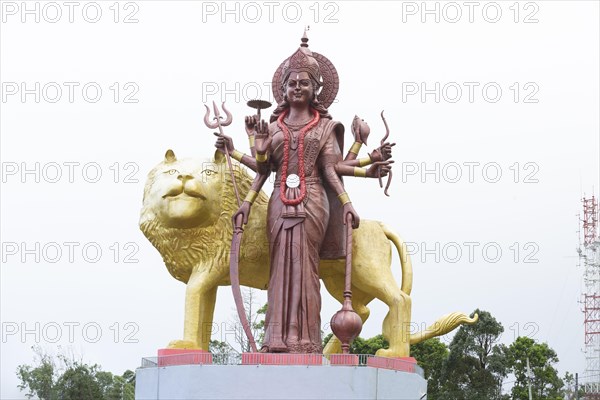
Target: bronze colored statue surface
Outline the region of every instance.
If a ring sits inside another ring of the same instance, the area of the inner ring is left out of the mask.
[[[299,49],[280,65],[273,78],[273,90],[278,103],[269,124],[254,117],[246,117],[246,130],[250,140],[251,156],[239,153],[221,128],[232,119],[227,109],[227,120],[221,123],[215,106],[217,124],[206,124],[219,129],[214,162],[205,165],[197,160],[177,160],[171,151],[149,175],[140,223],[141,229],[162,255],[170,273],[177,279],[187,283],[184,340],[170,342],[169,348],[208,348],[217,286],[231,284],[235,288],[240,284],[268,290],[268,306],[265,337],[261,352],[318,353],[322,352],[320,277],[330,293],[341,302],[346,298],[344,312],[355,310],[364,323],[370,313],[366,305],[376,297],[390,306],[383,323],[383,334],[390,343],[389,349],[378,350],[378,356],[405,357],[409,355],[410,344],[449,332],[460,324],[476,322],[462,313],[453,313],[441,318],[424,332],[410,334],[412,271],[409,257],[400,238],[380,222],[364,221],[359,225],[359,218],[343,185],[341,175],[380,178],[391,175],[391,144],[385,141],[389,132],[382,114],[387,133],[379,148],[365,158],[357,159],[361,145],[367,141],[371,129],[357,116],[351,125],[355,140],[346,157],[342,157],[344,127],[329,116],[327,108],[334,100],[338,88],[337,71],[326,57],[308,50],[306,34]],[[391,257],[390,240],[401,254],[402,288],[398,287],[390,271]],[[272,172],[275,176],[274,192],[269,198],[260,190]],[[340,343],[335,337],[327,345],[325,353],[340,353]],[[231,164],[230,157],[244,164],[257,173],[253,180],[238,164]],[[346,223],[355,229],[346,233]],[[347,272],[344,259],[348,250]],[[346,236],[352,248],[346,249]],[[230,248],[237,253],[230,259]],[[344,337],[351,337],[341,328]],[[342,324],[348,318],[337,319]]]
[[[317,98],[317,91],[322,86],[319,65],[308,49],[304,44],[285,62],[282,75],[283,98],[272,116],[270,126],[261,121],[257,125],[256,146],[257,174],[250,190],[259,192],[271,171],[276,174],[274,192],[270,199],[267,212],[267,232],[270,249],[270,276],[268,292],[268,309],[265,320],[266,332],[261,352],[321,353],[322,348],[320,311],[321,307],[319,265],[322,252],[326,255],[344,248],[339,228],[345,223],[341,216],[351,214],[354,229],[358,227],[359,219],[334,168],[342,159],[341,146],[343,126],[332,120],[323,104]],[[234,221],[239,215],[246,223],[253,199],[247,198],[234,216]]]

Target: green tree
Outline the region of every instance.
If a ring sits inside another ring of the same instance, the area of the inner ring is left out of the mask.
[[[439,399],[458,400],[476,400],[485,399],[489,400],[502,399],[501,390],[501,382],[507,374],[507,365],[504,346],[496,344],[505,328],[487,311],[475,310],[475,313],[479,314],[479,321],[475,324],[461,326],[450,344],[448,357],[444,363],[441,376],[442,385]],[[433,396],[429,400],[436,400]]]
[[[97,380],[98,366],[96,365],[89,366],[85,364],[81,364],[77,362],[73,362],[63,373],[56,382],[55,389],[59,399],[104,399],[104,394],[102,384]]]
[[[128,370],[121,376],[113,375],[109,372],[105,372],[101,371],[96,375],[101,383],[104,393],[104,398],[107,400],[135,400],[135,372]],[[102,379],[103,374],[108,379]],[[106,383],[102,383],[103,380]]]
[[[121,400],[124,396],[124,388],[126,383],[124,378],[120,376],[111,376],[111,385],[106,388],[107,389],[103,397],[108,400]]]
[[[354,340],[350,346],[350,354],[367,354],[374,355],[378,350],[383,348],[386,349],[390,346],[388,342],[381,334],[368,339],[365,339],[359,336]]]
[[[231,347],[228,343],[223,341],[211,340],[209,344],[209,351],[213,357],[213,364],[218,364],[223,365],[228,364],[229,358],[232,354],[237,353],[237,351]]]
[[[25,396],[29,399],[35,396],[42,400],[48,400],[56,398],[54,387],[55,383],[58,378],[58,373],[54,359],[47,354],[43,353],[39,347],[32,347],[35,354],[35,361],[39,364],[34,367],[27,365],[20,365],[17,369],[17,376],[21,382],[18,387],[21,391],[28,390]]]
[[[563,379],[564,384],[563,393],[565,400],[569,400],[584,399],[585,397],[585,391],[583,386],[580,383],[576,392],[575,387],[575,376],[567,371]],[[578,393],[578,398],[577,396]]]
[[[424,371],[424,375],[428,382],[428,396],[432,399],[439,398],[441,387],[441,374],[444,363],[447,359],[449,354],[448,347],[437,338],[432,338],[411,346],[410,355],[417,360],[418,365],[422,367]]]
[[[38,347],[33,347],[37,366],[21,365],[17,367],[17,376],[20,380],[19,389],[28,392],[24,395],[28,398],[37,397],[42,400],[80,400],[84,399],[103,400],[133,400],[135,389],[135,373],[129,370],[120,377],[109,372],[102,371],[100,366],[86,364],[60,353],[56,358],[44,352]]]
[[[125,381],[123,392],[123,400],[135,400],[135,392],[136,376],[134,371],[130,370],[126,370],[122,376]]]
[[[350,350],[350,354],[367,354],[374,355],[376,351],[382,348],[388,349],[389,345],[388,341],[382,335],[378,335],[368,339],[365,339],[359,336],[351,343]],[[330,333],[323,338],[323,347],[325,347],[329,341],[333,336],[333,333]]]
[[[242,295],[242,300],[246,317],[258,348],[264,339],[265,329],[265,318],[268,305],[266,303],[260,307],[257,300],[257,290],[249,287],[242,287],[241,291]],[[231,347],[237,349],[241,352],[251,352],[251,346],[244,330],[243,325],[236,310],[228,324],[230,330],[234,331],[234,343],[230,343]]]
[[[266,314],[268,307],[268,303],[265,303],[262,307],[257,310],[256,315],[257,316],[252,323],[253,334],[255,334],[255,340],[257,341],[257,345],[264,341],[265,331],[265,320]]]
[[[528,381],[531,380],[533,399],[563,400],[564,396],[561,390],[564,385],[553,365],[559,361],[556,352],[545,343],[537,343],[534,339],[526,337],[518,337],[509,347],[506,353],[508,364],[512,373],[515,375],[516,381],[512,389],[512,398],[515,400],[528,400]],[[527,358],[529,358],[529,362],[532,374],[531,378],[528,377],[527,366]]]

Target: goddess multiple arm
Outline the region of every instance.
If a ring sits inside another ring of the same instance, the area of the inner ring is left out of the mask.
[[[362,139],[355,133],[355,141],[348,151],[344,159],[338,161],[335,165],[335,171],[338,176],[348,176],[374,178],[383,177],[387,176],[391,169],[394,162],[391,158],[392,156],[392,148],[396,144],[386,142],[363,158],[357,158],[363,143]],[[249,140],[251,155],[245,154],[234,148],[233,140],[229,137],[224,135],[218,137],[215,146],[222,152],[228,151],[231,157],[256,172],[258,172],[259,165],[266,166],[266,148],[261,152],[257,153],[256,146],[256,140],[261,141],[268,140],[268,130],[264,121],[262,121],[263,127],[260,134],[257,129],[261,124],[257,122],[255,116],[249,116],[245,119],[246,130]],[[362,168],[368,166],[370,168]]]

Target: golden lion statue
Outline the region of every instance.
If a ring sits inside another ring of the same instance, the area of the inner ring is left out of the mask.
[[[172,150],[168,150],[163,161],[149,173],[145,188],[140,220],[140,229],[161,254],[169,272],[176,279],[186,283],[184,337],[169,344],[170,348],[208,349],[218,286],[230,285],[229,264],[231,240],[233,232],[231,218],[237,207],[225,157],[217,151],[213,160],[177,159]],[[365,323],[370,312],[367,306],[375,297],[388,305],[389,311],[384,319],[382,333],[389,342],[389,349],[379,349],[376,355],[387,357],[409,357],[410,345],[451,331],[462,323],[476,323],[477,314],[472,319],[463,313],[451,313],[441,318],[423,332],[411,333],[411,311],[412,265],[402,239],[382,223],[375,221],[363,220],[353,234],[352,301],[354,309]],[[239,261],[240,285],[266,290],[269,280],[269,251],[266,233],[266,215],[268,196],[262,191],[254,204],[243,237]],[[343,301],[345,259],[320,261],[320,274],[328,292],[339,301]],[[241,199],[250,189],[252,177],[235,162],[233,167]],[[398,286],[391,272],[391,241],[400,255],[402,271],[402,286]],[[341,353],[341,342],[334,336],[324,349],[324,354]]]

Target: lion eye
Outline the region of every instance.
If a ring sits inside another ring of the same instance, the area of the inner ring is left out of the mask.
[[[171,175],[172,175],[179,172],[177,171],[179,170],[173,169],[169,170],[164,172],[167,173]]]
[[[216,171],[210,169],[206,169],[202,171],[202,173],[208,175],[206,176],[210,176],[217,173],[216,172]]]

